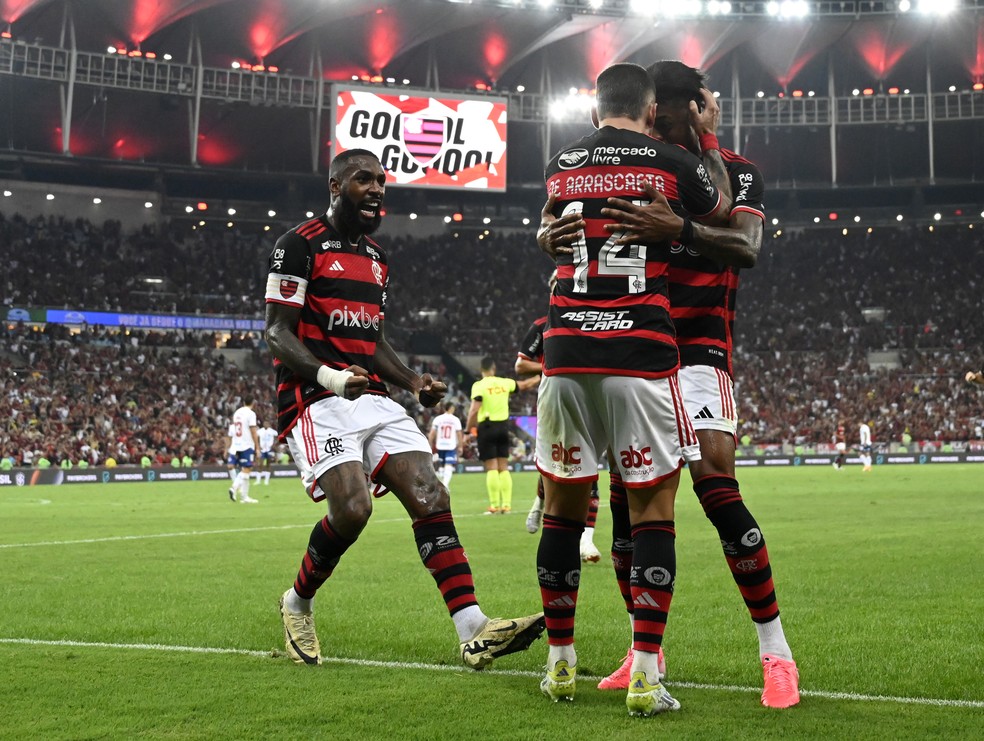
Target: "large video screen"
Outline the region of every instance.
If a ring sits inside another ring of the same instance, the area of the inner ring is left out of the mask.
[[[506,152],[507,102],[505,98],[456,96],[439,98],[421,91],[395,92],[335,85],[334,130],[332,141],[332,156],[353,148],[368,149],[376,154],[389,174],[388,184],[447,189],[475,189],[501,192],[506,190]]]

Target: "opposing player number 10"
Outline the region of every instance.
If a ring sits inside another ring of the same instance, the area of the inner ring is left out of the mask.
[[[623,276],[628,279],[628,294],[643,293],[646,289],[646,267],[647,245],[620,245],[615,242],[625,232],[614,232],[601,247],[598,255],[597,276]],[[572,244],[574,269],[573,284],[575,293],[584,293],[588,291],[587,279],[589,274],[590,260],[586,240],[583,234]],[[583,202],[571,201],[563,210],[562,216],[583,211]],[[638,206],[646,206],[650,201],[633,199],[632,203]]]

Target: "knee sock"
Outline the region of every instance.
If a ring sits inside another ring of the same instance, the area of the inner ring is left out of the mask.
[[[635,547],[631,581],[631,590],[634,607],[633,634],[633,645],[634,655],[632,671],[644,671],[648,682],[658,683],[657,655],[660,649],[673,593],[676,567],[675,546],[675,533],[673,521],[649,521],[634,525],[632,532]]]
[[[584,523],[544,514],[542,534],[537,553],[537,569],[549,646],[572,646],[574,642],[574,624],[580,574],[579,540]]]
[[[442,476],[441,478],[446,488],[449,488],[450,482],[454,469],[451,465],[445,464],[442,470]]]
[[[708,475],[694,481],[694,489],[708,518],[717,530],[729,568],[759,633],[761,653],[771,653],[784,658],[792,658],[782,630],[769,557],[765,541],[756,521],[742,500],[737,481],[730,476]]]
[[[588,512],[585,524],[586,528],[590,528],[593,529],[596,525],[599,506],[599,496],[593,495],[590,500]]]
[[[293,603],[303,609],[292,611],[310,611],[310,602],[317,591],[330,576],[343,554],[355,541],[344,538],[334,530],[326,516],[315,526],[310,535],[307,550],[294,583],[294,591],[303,603]]]
[[[443,511],[413,522],[414,535],[419,555],[424,565],[433,576],[461,639],[466,641],[479,631],[487,619],[480,609],[476,598],[473,577],[467,557],[458,537],[451,512]]]
[[[633,612],[633,601],[630,585],[630,580],[634,548],[625,488],[619,475],[613,472],[611,476],[610,495],[610,509],[612,517],[612,540],[611,557],[617,583],[627,611],[631,616]]]
[[[243,499],[248,498],[250,486],[250,474],[246,472],[241,472],[239,478],[239,490]]]
[[[502,507],[511,509],[512,491],[512,481],[510,472],[506,470],[504,471],[499,471],[499,481],[501,504]]]
[[[499,473],[498,470],[490,470],[486,472],[486,485],[489,501],[489,506],[493,509],[500,509],[501,505],[501,497]]]

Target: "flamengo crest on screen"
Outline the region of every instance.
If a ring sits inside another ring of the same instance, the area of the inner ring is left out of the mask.
[[[431,97],[426,93],[385,93],[341,86],[336,89],[336,114],[331,156],[356,148],[368,149],[377,155],[388,175],[388,184],[458,189],[463,188],[504,191],[506,186],[506,143],[507,101],[501,98]]]

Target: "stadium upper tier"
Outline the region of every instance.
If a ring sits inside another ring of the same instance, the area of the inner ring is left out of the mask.
[[[6,159],[38,155],[284,173],[323,173],[332,144],[339,145],[340,84],[380,93],[421,93],[425,99],[467,93],[482,100],[504,99],[508,108],[508,185],[513,188],[539,181],[543,164],[553,150],[585,129],[593,84],[598,72],[612,62],[678,59],[706,70],[723,107],[721,142],[758,162],[770,180],[792,187],[808,184],[865,185],[913,180],[970,182],[984,180],[984,158],[974,132],[984,114],[983,0],[900,0],[853,2],[629,2],[625,0],[536,2],[389,0],[359,5],[307,0],[89,0],[82,6],[69,0],[0,0],[0,71],[0,135]]]

